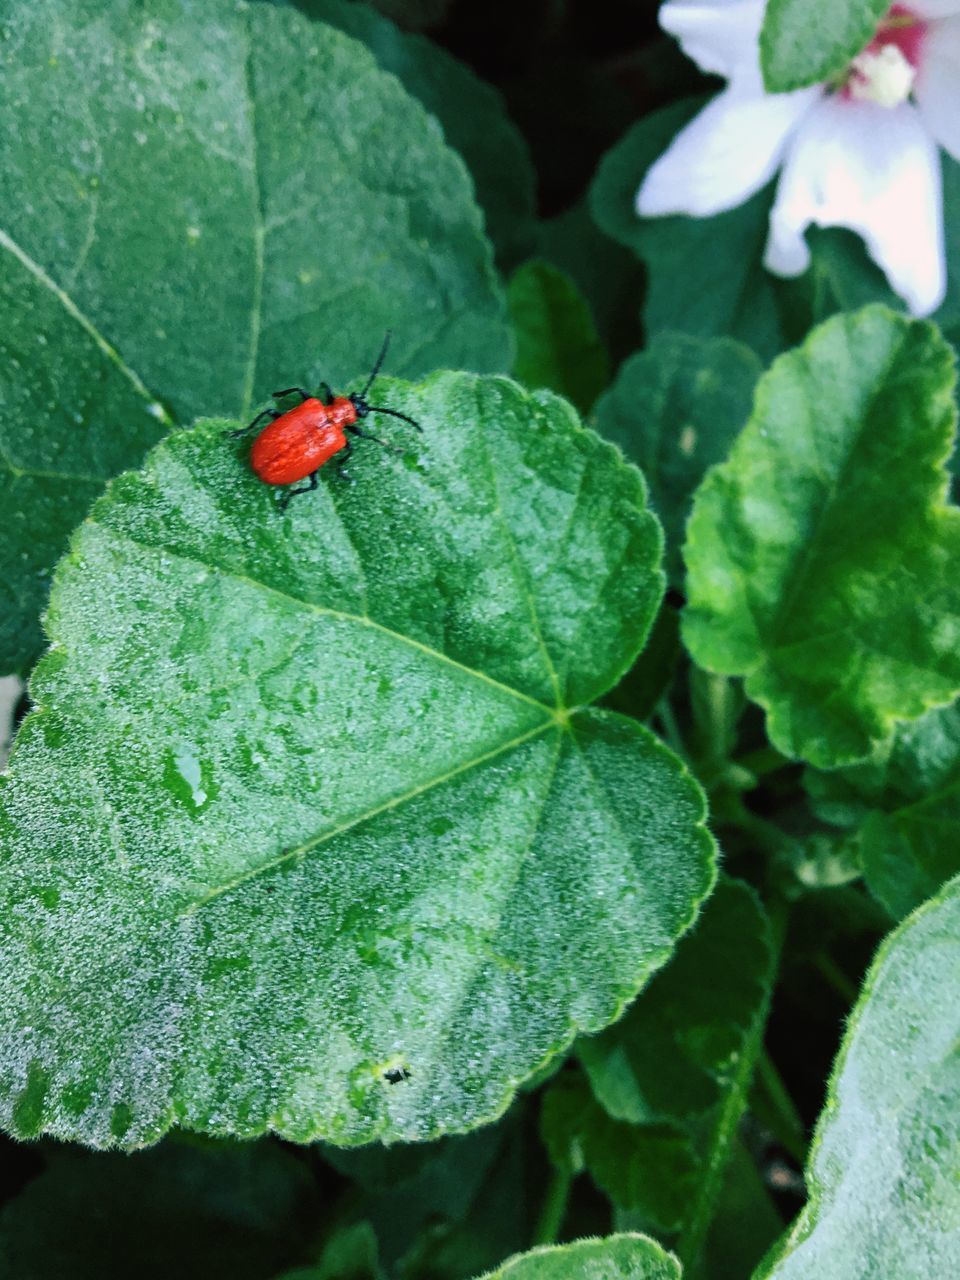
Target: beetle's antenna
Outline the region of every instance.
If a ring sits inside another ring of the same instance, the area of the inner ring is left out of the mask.
[[[363,389],[358,395],[361,400],[365,399],[367,393],[380,370],[388,350],[392,335],[392,331],[388,329],[386,332],[382,347],[374,365],[373,369]]]
[[[422,434],[424,430],[417,421],[405,414],[385,407],[377,406],[368,406],[369,412],[381,413],[396,417],[410,424]]]

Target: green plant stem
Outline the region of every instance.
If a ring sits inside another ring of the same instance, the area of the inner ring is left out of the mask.
[[[859,997],[859,989],[846,975],[826,952],[819,952],[815,958],[814,962],[817,969],[830,985],[849,1005],[853,1005]]]
[[[803,1122],[777,1068],[766,1050],[762,1049],[758,1057],[756,1067],[757,1080],[762,1088],[773,1111],[780,1121],[776,1137],[802,1168],[805,1163],[807,1154]]]
[[[771,746],[766,746],[736,758],[734,762],[755,776],[758,780],[795,763]]]
[[[667,698],[663,698],[656,708],[656,715],[660,719],[668,743],[674,751],[684,759],[687,758],[686,751],[673,710]]]
[[[715,1216],[716,1203],[721,1193],[734,1138],[747,1107],[758,1059],[762,1051],[786,928],[786,919],[790,904],[781,897],[776,897],[767,906],[770,923],[771,956],[770,979],[766,998],[743,1045],[731,1086],[723,1103],[704,1161],[706,1172],[691,1213],[674,1247],[685,1277],[693,1278],[698,1274],[701,1257],[709,1228]]]
[[[573,1179],[573,1175],[566,1171],[555,1169],[548,1185],[540,1215],[533,1236],[534,1246],[556,1243],[566,1216]]]

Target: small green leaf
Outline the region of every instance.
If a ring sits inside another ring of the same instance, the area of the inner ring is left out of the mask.
[[[842,72],[855,56],[870,42],[880,22],[890,7],[889,0],[768,0],[760,39],[761,62],[766,89],[772,93],[780,93],[825,81]]]
[[[508,116],[500,93],[434,41],[399,30],[392,22],[366,5],[346,0],[308,0],[303,6],[314,16],[365,43],[382,68],[395,74],[409,93],[439,120],[448,144],[462,156],[476,185],[477,200],[485,214],[487,231],[497,251],[499,261],[511,267],[530,252],[535,230],[535,182],[531,159],[524,138]]]
[[[678,1233],[676,1248],[685,1266],[695,1265],[716,1212],[737,1127],[747,1105],[756,1057],[761,1044],[773,977],[773,955],[767,920],[753,892],[743,884],[724,878],[666,969],[657,975],[624,1017],[597,1037],[579,1039],[576,1051],[589,1076],[596,1103],[582,1089],[579,1095],[558,1096],[544,1108],[547,1124],[564,1120],[568,1145],[576,1138],[587,1168],[616,1205],[636,1211],[657,1228]]]
[[[262,1280],[294,1262],[301,1253],[317,1206],[306,1165],[272,1141],[247,1144],[170,1140],[154,1150],[126,1155],[84,1153],[71,1148],[50,1151],[50,1166],[7,1203],[0,1218],[0,1274],[12,1280],[104,1280],[114,1277],[135,1277],[139,1280],[208,1280],[214,1276],[228,1276],[233,1280]]]
[[[384,1273],[380,1265],[377,1237],[370,1223],[365,1220],[345,1226],[336,1228],[324,1241],[320,1258],[315,1264],[285,1273],[276,1280],[382,1280]]]
[[[873,1276],[912,1280],[952,1276],[960,1273],[960,1187],[957,1180],[957,1152],[960,1147],[960,1064],[957,1009],[960,1004],[960,881],[955,880],[902,924],[882,945],[851,1018],[822,1113],[807,1173],[810,1200],[781,1246],[759,1274],[772,1280],[861,1280]]]
[[[509,1260],[494,1272],[490,1272],[482,1280],[615,1280],[680,1280],[680,1269],[673,1255],[665,1253],[655,1241],[638,1234],[620,1234],[603,1239],[584,1239],[571,1244],[538,1248]]]
[[[627,457],[641,468],[649,485],[651,502],[664,526],[667,542],[667,571],[672,584],[681,585],[683,574],[681,548],[692,495],[708,467],[724,459],[750,414],[755,386],[763,368],[751,349],[728,339],[700,339],[678,334],[658,334],[647,350],[631,357],[621,368],[613,385],[598,402],[593,416],[601,433],[621,446]]]
[[[435,1142],[384,1146],[379,1144],[353,1149],[323,1148],[323,1157],[345,1177],[351,1179],[364,1192],[364,1216],[370,1223],[379,1239],[384,1265],[392,1272],[398,1259],[406,1255],[423,1231],[440,1226],[449,1234],[452,1225],[467,1222],[472,1225],[475,1217],[474,1206],[481,1195],[484,1183],[497,1176],[498,1162],[514,1131],[511,1120],[505,1119],[496,1125],[486,1126],[463,1136],[449,1136]],[[488,1254],[475,1270],[492,1264]],[[502,1245],[495,1253],[494,1262],[503,1251]]]
[[[670,330],[701,337],[732,336],[749,345],[764,359],[772,358],[787,345],[780,314],[780,301],[784,285],[763,269],[762,256],[768,233],[769,191],[761,192],[737,208],[713,218],[668,217],[643,220],[635,211],[635,197],[647,170],[706,101],[701,99],[680,102],[643,118],[604,156],[590,192],[590,207],[598,226],[614,239],[632,249],[646,264],[648,285],[644,309],[645,330],[651,335]]]
[[[186,423],[200,413],[248,416],[274,387],[341,382],[371,363],[388,326],[396,332],[389,368],[417,375],[446,364],[488,372],[509,367],[511,339],[469,178],[435,124],[362,45],[285,7],[214,0],[201,6],[174,0],[154,10],[122,0],[42,0],[16,13],[16,39],[0,41],[0,128],[6,141],[1,185],[0,278],[0,493],[7,514],[0,533],[0,670],[24,669],[40,649],[39,616],[55,559],[107,478],[138,462],[172,419]]]
[[[572,1175],[585,1168],[618,1210],[637,1213],[645,1225],[663,1234],[678,1231],[697,1190],[698,1168],[689,1137],[671,1125],[636,1126],[614,1120],[596,1100],[586,1080],[581,1075],[562,1075],[545,1093],[540,1132],[554,1166]]]
[[[806,784],[823,819],[856,828],[855,838],[868,888],[896,919],[904,916],[937,891],[945,880],[960,872],[960,706],[933,709],[913,723],[899,726],[892,744],[877,759],[829,773],[808,772]]]
[[[767,920],[752,891],[739,881],[722,879],[692,931],[684,938],[670,964],[658,975],[622,1019],[598,1036],[578,1040],[577,1051],[599,1100],[612,1117],[635,1124],[676,1123],[694,1135],[712,1132],[712,1112],[725,1098],[731,1079],[730,1070],[741,1058],[745,1041],[763,1010],[770,990],[772,958]]]
[[[98,1145],[141,1143],[179,1126],[251,1136],[269,1128],[298,1141],[421,1140],[495,1118],[520,1083],[582,1030],[600,1030],[666,960],[713,882],[713,841],[705,829],[703,794],[675,756],[638,723],[587,706],[614,683],[642,645],[663,591],[660,527],[644,505],[643,478],[551,393],[528,394],[509,380],[440,373],[418,388],[384,379],[377,399],[416,418],[423,438],[403,426],[404,458],[360,441],[348,485],[329,467],[318,491],[279,511],[275,493],[249,473],[245,444],[224,440],[225,422],[175,434],[151,453],[143,472],[119,477],[78,532],[57,576],[46,621],[52,644],[30,685],[39,708],[25,721],[0,788],[4,965],[0,967],[0,1092],[4,1124],[23,1136],[45,1130]]]
[[[642,266],[633,253],[600,229],[584,199],[563,213],[538,224],[537,254],[560,269],[571,278],[586,300],[600,335],[608,350],[621,347],[626,333],[631,346],[637,333],[637,299],[642,289]]]
[[[682,634],[696,662],[714,672],[746,676],[746,693],[768,711],[768,735],[779,750],[827,768],[865,758],[894,732],[895,721],[916,718],[932,705],[949,702],[960,689],[960,582],[954,569],[960,555],[960,513],[945,504],[949,455],[956,425],[954,355],[931,324],[906,320],[879,306],[830,320],[815,331],[801,349],[781,357],[759,383],[754,414],[725,463],[708,474],[696,497],[684,554],[688,570],[688,601]]]
[[[557,268],[542,260],[531,260],[517,270],[510,281],[507,292],[508,306],[515,330],[517,351],[513,369],[514,377],[532,389],[543,387],[567,396],[583,414],[588,411],[609,379],[609,363],[588,305],[571,279]]]

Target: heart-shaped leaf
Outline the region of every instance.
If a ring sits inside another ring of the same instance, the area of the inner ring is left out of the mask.
[[[958,1051],[960,992],[960,880],[955,880],[919,910],[882,944],[851,1018],[820,1121],[807,1174],[810,1199],[780,1248],[760,1274],[773,1280],[856,1280],[876,1276],[915,1280],[957,1275],[960,1270],[960,1195],[956,1175],[960,1128],[960,1055]]]
[[[893,733],[896,721],[913,718],[960,693],[960,512],[946,504],[947,465],[956,425],[954,356],[935,328],[876,306],[823,323],[799,350],[781,357],[758,385],[754,414],[725,463],[708,474],[696,497],[683,552],[689,573],[684,637],[697,663],[716,673],[746,676],[746,692],[767,710],[769,737],[781,751],[827,768],[864,758]]]
[[[483,1280],[613,1280],[680,1280],[680,1269],[675,1259],[648,1237],[632,1233],[612,1236],[605,1239],[583,1239],[570,1244],[536,1249],[508,1260],[503,1266],[488,1274]]]
[[[450,365],[485,371],[509,368],[511,340],[469,178],[429,117],[359,43],[288,8],[217,0],[199,6],[180,0],[152,9],[122,1],[43,0],[19,10],[0,47],[0,125],[6,142],[1,187],[0,492],[8,515],[0,532],[0,669],[25,668],[41,643],[37,619],[56,557],[106,478],[136,463],[169,422],[217,412],[243,417],[275,387],[343,381],[373,359],[387,327],[396,331],[390,368],[412,374]]]
[[[550,393],[528,394],[511,381],[445,373],[416,388],[380,384],[376,399],[418,419],[424,430],[420,451],[400,459],[364,440],[352,465],[354,485],[333,476],[283,514],[217,422],[175,435],[151,454],[142,473],[119,477],[78,532],[56,578],[46,622],[53,645],[31,680],[39,708],[23,723],[0,794],[3,908],[0,912],[0,1082],[3,1122],[20,1135],[46,1130],[95,1144],[147,1142],[172,1124],[249,1136],[270,1128],[297,1140],[422,1139],[496,1117],[520,1082],[582,1030],[600,1030],[666,959],[712,882],[713,849],[700,790],[673,754],[636,722],[588,707],[634,660],[662,596],[661,530],[644,505],[643,478]]]

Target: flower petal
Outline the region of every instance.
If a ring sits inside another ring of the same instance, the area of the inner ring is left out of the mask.
[[[918,108],[925,124],[934,137],[956,160],[960,161],[960,16],[949,20],[932,24],[926,34],[914,92]]]
[[[765,0],[670,0],[661,7],[658,17],[661,26],[678,40],[684,52],[704,70],[730,78],[741,65],[759,66],[759,36],[765,9]]]
[[[926,21],[935,21],[939,19],[951,17],[960,13],[960,0],[911,0],[907,6],[915,15]]]
[[[750,75],[739,78],[708,104],[690,124],[678,134],[669,148],[650,168],[638,193],[636,207],[641,217],[680,213],[704,218],[735,207],[761,189],[775,174],[792,131],[822,93],[818,86],[783,95],[765,95],[758,77]]]
[[[809,265],[810,255],[803,235],[809,225],[846,227],[860,234],[894,290],[906,300],[915,315],[929,314],[942,303],[946,286],[940,157],[914,106],[906,103],[895,109],[833,96],[819,102],[797,131],[786,161],[773,210],[764,265],[779,275],[798,275]]]

